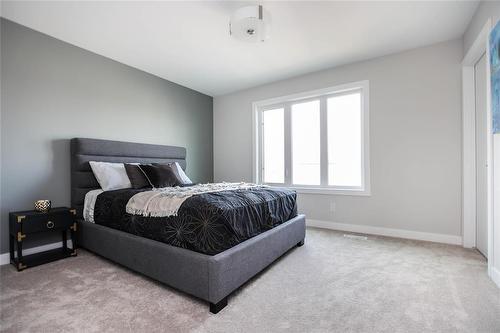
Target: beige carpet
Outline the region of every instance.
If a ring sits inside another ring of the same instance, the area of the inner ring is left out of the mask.
[[[343,233],[317,229],[308,229],[305,246],[294,249],[230,297],[228,306],[217,315],[210,314],[206,303],[188,296],[84,251],[77,256],[17,273],[11,265],[1,267],[1,330],[8,332],[69,332],[73,331],[90,332],[334,332],[500,332],[500,291],[486,276],[486,262],[478,253],[455,246],[370,236],[367,240],[343,238]]]

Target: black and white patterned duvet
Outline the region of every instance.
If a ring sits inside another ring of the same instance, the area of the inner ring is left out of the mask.
[[[291,219],[297,215],[296,196],[295,191],[283,188],[257,187],[250,189],[199,194],[191,197],[184,201],[179,210],[177,216],[161,217],[146,217],[126,213],[126,206],[129,199],[135,194],[143,190],[129,189],[103,192],[97,198],[94,208],[94,219],[95,223],[168,244],[211,255],[219,253]]]

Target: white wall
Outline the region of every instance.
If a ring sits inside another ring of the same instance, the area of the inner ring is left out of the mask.
[[[496,283],[500,286],[500,133],[493,135],[493,187],[494,185],[493,196],[493,255],[492,276]],[[491,26],[494,27],[500,19],[500,1],[483,1],[479,6],[470,23],[464,35],[464,56],[475,40],[488,19],[491,19]]]
[[[463,37],[464,43],[463,47],[464,49],[464,56],[472,45],[481,30],[488,19],[491,19],[493,26],[500,18],[500,1],[496,0],[497,1],[482,1],[478,7],[469,24],[465,32]]]
[[[361,80],[370,80],[370,123],[371,177],[372,193],[371,197],[319,195],[304,194],[299,196],[299,210],[307,214],[307,218],[332,222],[451,235],[459,240],[461,233],[461,76],[462,40],[456,40],[397,54],[314,73],[214,98],[214,180],[219,181],[252,181],[252,117],[251,102]],[[329,210],[332,200],[336,205],[335,213]]]

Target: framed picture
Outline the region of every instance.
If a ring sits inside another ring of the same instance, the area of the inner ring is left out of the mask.
[[[493,29],[490,34],[490,38],[489,42],[490,48],[490,57],[491,85],[491,89],[492,123],[492,129],[493,133],[500,133],[500,20]]]

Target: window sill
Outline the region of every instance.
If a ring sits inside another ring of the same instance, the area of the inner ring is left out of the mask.
[[[348,188],[339,188],[317,187],[311,187],[293,186],[277,183],[258,183],[260,184],[269,186],[274,187],[279,187],[286,188],[294,190],[298,193],[303,194],[309,194],[332,195],[358,196],[371,196],[371,192],[370,189]]]
[[[337,195],[358,196],[371,196],[371,191],[364,189],[340,189],[318,188],[313,188],[295,187],[291,186],[287,187],[294,190],[300,194],[310,194],[333,195]]]

